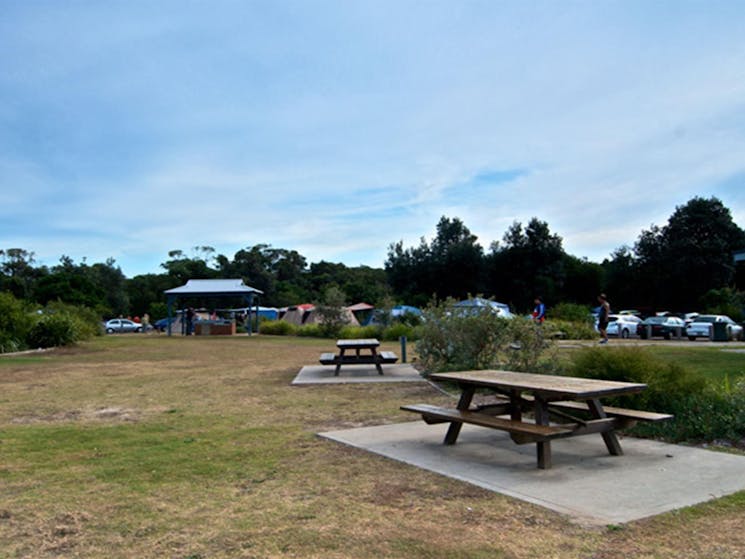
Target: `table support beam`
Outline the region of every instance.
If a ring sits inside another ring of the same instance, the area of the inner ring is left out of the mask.
[[[609,454],[618,456],[623,455],[623,451],[617,436],[614,431],[609,431],[601,433]],[[591,399],[586,402],[593,418],[598,419],[605,419],[607,416],[599,399]]]
[[[476,387],[472,385],[463,385],[461,395],[457,406],[457,410],[466,411],[469,409],[472,400],[475,393]],[[462,423],[458,422],[452,422],[448,430],[444,440],[444,445],[452,445],[456,443],[458,437],[462,427]]]

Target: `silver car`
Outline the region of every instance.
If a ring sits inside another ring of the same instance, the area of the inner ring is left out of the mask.
[[[686,336],[692,341],[699,337],[711,338],[713,325],[717,323],[724,323],[726,328],[727,339],[732,340],[742,339],[743,333],[743,327],[739,325],[726,315],[699,315],[686,328]]]
[[[142,325],[127,319],[111,319],[106,322],[104,326],[106,333],[117,333],[138,332],[142,332]]]

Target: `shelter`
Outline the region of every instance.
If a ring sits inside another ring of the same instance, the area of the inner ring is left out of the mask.
[[[261,290],[245,285],[241,279],[202,279],[198,280],[190,279],[185,285],[164,291],[167,298],[168,319],[169,319],[167,331],[169,336],[171,335],[171,318],[173,314],[173,307],[179,300],[199,298],[218,298],[241,297],[247,304],[248,312],[246,327],[249,336],[252,332],[252,319],[256,320],[258,329],[258,296],[264,293]]]
[[[351,311],[354,316],[360,325],[366,325],[370,324],[373,316],[374,306],[363,302],[361,302],[347,307],[348,310]]]

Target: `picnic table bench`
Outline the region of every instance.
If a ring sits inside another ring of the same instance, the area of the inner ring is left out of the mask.
[[[632,426],[638,421],[658,421],[670,419],[672,415],[645,411],[603,406],[600,398],[640,392],[646,388],[645,384],[489,370],[434,374],[429,377],[433,380],[456,382],[462,391],[456,409],[423,404],[405,405],[400,409],[420,414],[427,424],[450,422],[444,441],[446,445],[455,444],[464,423],[506,431],[516,444],[536,443],[538,468],[547,469],[551,467],[551,440],[590,434],[601,434],[609,453],[620,456],[623,452],[615,432],[619,429]],[[487,389],[497,394],[492,402],[472,407],[471,403],[477,389]],[[525,421],[522,412],[532,412],[534,421]],[[559,420],[552,423],[551,416]]]
[[[379,375],[384,375],[382,365],[395,363],[399,357],[393,352],[386,351],[378,352],[377,350],[381,343],[376,339],[372,338],[370,339],[343,339],[337,340],[338,353],[322,353],[319,360],[322,365],[335,365],[335,376],[338,376],[342,365],[351,365],[370,364],[375,365]]]

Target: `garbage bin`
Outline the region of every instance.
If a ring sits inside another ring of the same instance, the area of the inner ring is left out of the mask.
[[[726,323],[722,322],[716,322],[712,324],[712,341],[728,341],[728,336],[727,327]]]

